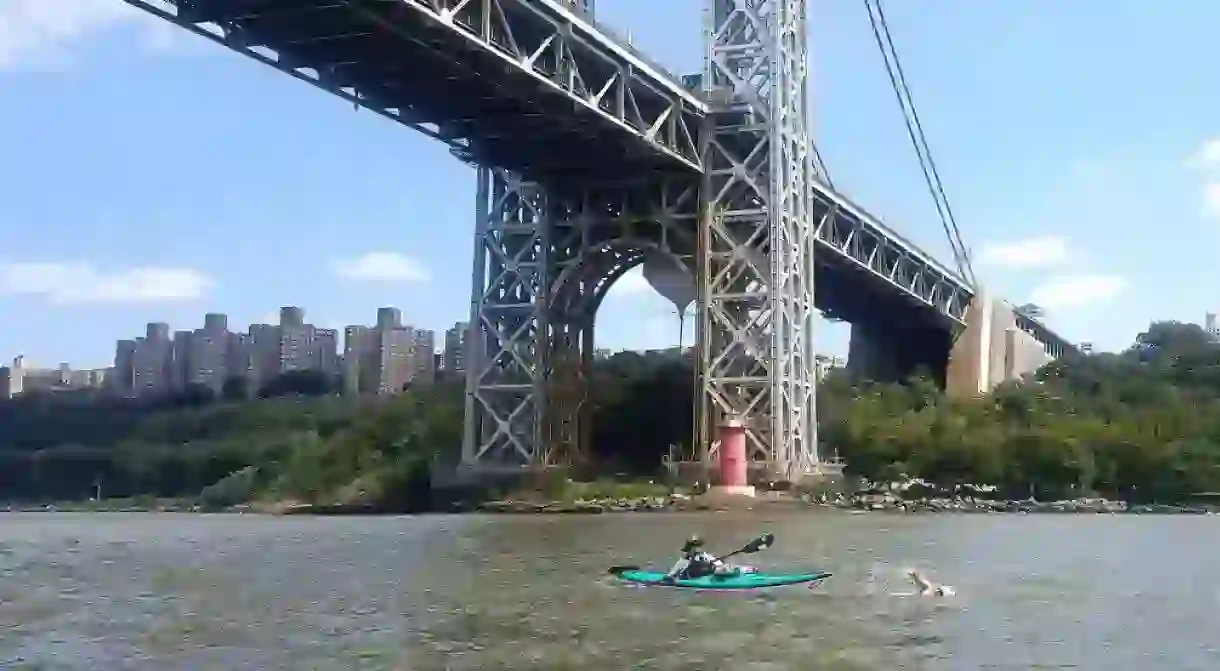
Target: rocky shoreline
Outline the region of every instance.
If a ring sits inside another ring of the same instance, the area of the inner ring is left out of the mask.
[[[998,500],[966,498],[906,499],[893,495],[859,494],[850,496],[823,497],[761,496],[757,498],[727,498],[687,497],[681,496],[579,500],[571,502],[547,502],[516,500],[489,501],[463,512],[476,512],[498,514],[593,514],[635,512],[682,512],[728,510],[748,510],[779,507],[832,509],[900,514],[929,513],[987,514],[992,513],[1127,514],[1212,514],[1219,511],[1212,506],[1154,504],[1129,506],[1125,502],[1102,499],[1079,499],[1062,501]]]
[[[666,496],[599,498],[570,501],[510,500],[489,501],[478,505],[456,506],[449,513],[532,514],[679,513],[684,512],[769,509],[839,510],[888,514],[993,514],[997,513],[1122,514],[1216,514],[1220,508],[1208,505],[1162,504],[1128,505],[1124,502],[1101,499],[1080,499],[1060,501],[1001,500],[961,497],[910,499],[891,494],[865,494],[826,496],[798,496],[771,491],[755,498],[670,495]],[[368,505],[314,504],[292,501],[263,502],[233,506],[221,509],[206,509],[188,502],[166,501],[153,506],[80,504],[0,505],[0,512],[111,512],[248,513],[270,515],[373,515],[386,513]]]

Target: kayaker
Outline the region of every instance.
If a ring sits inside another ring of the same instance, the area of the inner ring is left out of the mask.
[[[731,575],[737,573],[738,569],[727,565],[719,559],[703,550],[703,542],[697,535],[687,540],[682,549],[682,555],[673,566],[665,578],[668,580],[696,578],[712,575]]]

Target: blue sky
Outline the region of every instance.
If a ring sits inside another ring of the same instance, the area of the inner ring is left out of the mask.
[[[416,325],[442,330],[468,313],[474,174],[426,138],[137,12],[116,0],[0,0],[0,359],[23,353],[39,364],[107,365],[116,339],[137,334],[148,319],[194,329],[208,310],[227,311],[236,326],[259,320],[282,304],[301,304],[315,323],[328,326],[370,322],[378,305],[396,305]],[[1220,225],[1220,100],[1211,71],[1220,4],[1131,0],[938,0],[934,3],[888,3],[887,14],[944,182],[981,278],[994,293],[1046,306],[1049,323],[1067,338],[1121,348],[1154,317],[1197,321],[1219,303],[1220,267],[1214,262]],[[816,0],[810,14],[815,134],[837,185],[897,230],[946,262],[950,257],[859,1]],[[697,0],[599,0],[598,14],[678,73],[699,69],[701,5]],[[673,345],[678,333],[671,307],[635,278],[617,284],[599,316],[598,345],[635,348]],[[844,352],[846,328],[824,328],[818,340],[831,352]]]

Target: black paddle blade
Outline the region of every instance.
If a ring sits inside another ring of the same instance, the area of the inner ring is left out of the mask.
[[[613,566],[608,569],[608,573],[617,576],[624,572],[630,571],[639,570],[639,567],[634,565],[625,565],[621,566]]]
[[[775,541],[774,535],[770,533],[766,533],[753,541],[744,548],[742,550],[743,553],[754,553],[771,547]]]

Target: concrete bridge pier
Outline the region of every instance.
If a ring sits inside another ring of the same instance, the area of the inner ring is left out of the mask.
[[[1053,359],[1044,345],[1019,327],[1013,306],[1003,301],[993,299],[980,288],[977,292],[966,315],[966,327],[955,339],[947,364],[945,386],[947,394],[959,397],[972,397],[985,394],[1004,382],[1015,380],[1034,372]]]

